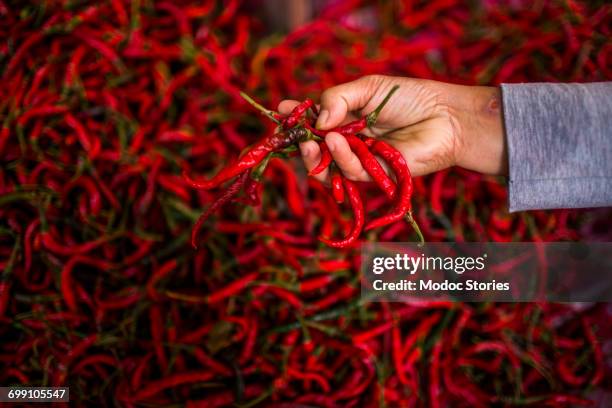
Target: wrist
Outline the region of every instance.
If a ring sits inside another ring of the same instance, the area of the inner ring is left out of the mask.
[[[499,175],[507,174],[507,152],[503,124],[501,92],[498,87],[466,86],[455,86],[449,94],[448,102],[450,106],[449,110],[454,117],[457,125],[455,160],[458,166],[483,173]]]

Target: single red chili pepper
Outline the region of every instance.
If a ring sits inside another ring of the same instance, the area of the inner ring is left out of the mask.
[[[58,371],[53,381],[56,386],[65,384],[65,380],[68,373],[68,368],[71,363],[85,353],[85,351],[94,345],[100,339],[96,333],[81,339],[73,346],[69,346],[67,353],[62,358],[58,365],[62,371]]]
[[[303,304],[299,297],[294,294],[288,290],[280,287],[266,284],[260,284],[254,291],[256,294],[260,288],[264,291],[270,292],[286,302],[293,307],[299,310],[303,308]]]
[[[157,178],[161,168],[163,161],[159,155],[155,157],[148,173],[146,187],[145,191],[138,201],[137,207],[139,212],[143,213],[147,211],[153,199],[155,193],[155,189],[157,184]]]
[[[401,383],[407,386],[411,386],[411,382],[408,377],[407,378],[403,363],[404,356],[402,353],[402,344],[400,329],[397,323],[393,321],[392,332],[393,356],[393,360],[394,366],[398,376],[400,383]]]
[[[28,50],[38,43],[42,41],[45,37],[44,31],[34,31],[26,38],[13,55],[8,64],[5,68],[3,74],[3,80],[6,81],[9,77],[13,70],[17,68],[24,57],[25,57]]]
[[[202,364],[209,368],[213,371],[219,375],[224,376],[230,376],[232,373],[231,369],[222,364],[211,357],[200,347],[195,347],[193,351],[194,357]]]
[[[557,362],[556,367],[559,374],[562,380],[566,383],[574,387],[578,387],[586,383],[588,379],[586,375],[577,375],[574,371],[571,366],[575,361],[574,356],[565,355],[560,358]]]
[[[340,287],[337,291],[333,292],[326,296],[314,302],[309,305],[309,312],[325,309],[333,304],[337,303],[341,301],[350,298],[354,294],[356,290],[353,286],[347,284]]]
[[[463,309],[459,318],[457,322],[453,328],[451,336],[451,343],[455,346],[459,344],[460,337],[469,320],[471,319],[473,314],[470,308]]]
[[[32,105],[36,103],[38,97],[40,97],[39,91],[42,83],[47,78],[50,71],[52,67],[51,64],[46,64],[41,67],[37,69],[34,75],[34,78],[26,96],[24,98],[24,104],[28,105]]]
[[[356,359],[351,357],[351,362],[353,375],[346,381],[334,395],[334,399],[339,400],[345,400],[350,399],[363,393],[368,386],[370,386],[372,381],[376,375],[374,365],[369,357],[360,357]],[[361,363],[361,368],[357,363]],[[366,369],[364,373],[362,367]]]
[[[37,117],[42,117],[49,116],[66,113],[68,110],[68,106],[59,105],[57,106],[45,106],[35,107],[27,111],[20,116],[17,120],[18,129],[25,126],[30,119]]]
[[[98,307],[102,310],[118,310],[127,308],[132,305],[138,302],[142,299],[142,295],[138,289],[133,287],[128,289],[126,296],[118,297],[112,297],[104,299],[96,299],[96,303]]]
[[[343,184],[343,180],[344,176],[342,176],[336,166],[333,166],[331,174],[331,184],[332,194],[337,203],[340,204],[344,202],[345,198],[345,192]]]
[[[367,145],[358,137],[354,135],[346,135],[345,137],[352,151],[356,154],[367,173],[371,176],[374,181],[387,196],[390,200],[394,199],[396,193],[397,187],[393,181],[388,176],[378,161],[369,149]]]
[[[162,2],[155,5],[156,7],[169,13],[170,13],[176,22],[181,36],[191,36],[191,29],[188,18],[183,9],[179,7],[174,4],[167,2]]]
[[[401,153],[385,142],[379,139],[366,139],[366,144],[370,145],[371,149],[385,160],[393,170],[396,175],[399,187],[399,196],[391,212],[373,220],[368,223],[365,228],[366,231],[392,223],[401,219],[408,215],[409,219],[419,234],[418,228],[412,219],[411,212],[412,179],[407,165]]]
[[[287,372],[291,377],[300,379],[305,380],[313,380],[318,383],[321,388],[325,393],[329,393],[331,389],[328,381],[321,375],[313,372],[311,373],[300,372],[300,371],[291,367],[287,367]]]
[[[161,299],[161,297],[158,293],[155,287],[156,283],[165,278],[168,274],[176,269],[178,265],[178,261],[175,259],[171,259],[162,265],[154,271],[149,280],[146,287],[147,293],[150,298],[157,301]]]
[[[307,98],[296,106],[295,106],[291,113],[282,120],[282,126],[286,129],[290,129],[296,126],[299,122],[308,109],[314,106],[314,102],[311,99]]]
[[[572,407],[581,406],[589,407],[596,405],[593,401],[583,398],[572,395],[566,394],[559,394],[550,397],[541,402],[547,406],[559,407],[560,405],[564,405]]]
[[[130,384],[132,389],[138,389],[141,387],[142,381],[144,374],[148,367],[149,362],[153,355],[153,353],[149,353],[142,357],[141,357],[132,374]]]
[[[10,296],[11,283],[3,279],[4,280],[0,280],[0,318],[5,316],[8,307]]]
[[[306,210],[304,206],[304,198],[299,185],[300,184],[298,180],[295,172],[292,167],[284,161],[277,159],[271,159],[269,165],[275,170],[280,170],[283,174],[283,179],[286,190],[286,197],[288,206],[295,217],[302,218],[305,216]]]
[[[595,371],[590,381],[590,385],[595,386],[601,383],[604,377],[605,373],[604,363],[605,359],[600,343],[594,333],[592,327],[589,323],[587,319],[583,318],[582,320],[582,324],[586,334],[587,339],[592,349],[593,356],[592,358],[595,363]]]
[[[426,337],[433,327],[439,322],[442,317],[442,314],[438,312],[433,314],[430,316],[423,318],[415,329],[411,331],[410,335],[404,340],[404,344],[401,353],[402,357],[408,355],[409,353],[417,343],[420,340]]]
[[[351,262],[346,260],[339,260],[336,259],[332,260],[319,260],[318,265],[318,269],[324,272],[336,272],[344,270],[350,269],[351,265]]]
[[[188,344],[197,343],[212,330],[212,324],[206,324],[186,334],[180,338],[180,342]]]
[[[352,208],[354,219],[352,229],[348,236],[340,240],[334,241],[322,236],[318,239],[329,246],[336,248],[345,248],[354,244],[358,239],[363,228],[365,216],[364,212],[363,205],[359,191],[356,185],[351,181],[345,178],[343,180],[343,185],[348,197],[349,202]]]
[[[113,265],[106,261],[90,258],[80,255],[75,255],[66,263],[61,272],[61,292],[65,303],[72,311],[76,312],[78,308],[76,295],[73,291],[79,286],[74,283],[72,277],[72,269],[78,264],[83,264],[95,267],[102,270],[109,270]]]
[[[299,286],[299,293],[305,293],[313,291],[318,290],[325,287],[330,284],[334,279],[335,281],[335,276],[331,275],[320,275],[320,276],[300,281]]]
[[[213,304],[221,301],[225,299],[238,293],[243,290],[260,275],[258,272],[254,272],[236,280],[230,284],[220,289],[218,289],[211,295],[207,296],[207,300],[206,303]]]
[[[3,376],[5,380],[12,377],[20,381],[20,383],[25,384],[30,383],[30,380],[27,375],[26,375],[21,371],[15,368],[11,367],[8,368],[4,370],[5,372]]]
[[[81,373],[86,366],[92,365],[105,364],[112,367],[116,367],[118,363],[117,359],[112,356],[104,354],[96,354],[87,356],[82,359],[73,367],[72,372],[75,373]]]
[[[476,387],[472,386],[466,381],[457,381],[456,373],[451,369],[452,365],[452,360],[448,357],[443,363],[442,375],[444,380],[444,385],[450,393],[467,402],[472,406],[480,408],[485,408],[491,404],[490,398]]]
[[[258,328],[257,319],[250,319],[249,325],[249,329],[247,333],[247,337],[244,343],[242,351],[238,359],[240,364],[244,364],[252,358],[253,353],[257,340]]]
[[[149,310],[150,328],[153,344],[157,361],[160,366],[162,371],[166,371],[168,367],[168,360],[165,352],[163,343],[164,339],[164,320],[160,306],[154,303]]]
[[[52,228],[48,231],[40,233],[41,242],[45,248],[54,253],[69,256],[79,254],[84,254],[91,251],[107,242],[116,238],[115,235],[102,236],[93,241],[80,244],[75,244],[68,246],[60,244],[62,243],[57,242],[52,233],[56,229]]]
[[[87,50],[87,46],[81,45],[75,50],[70,59],[70,61],[66,68],[66,73],[64,79],[64,87],[71,87],[74,83],[79,75],[78,70],[82,60]]]
[[[358,334],[353,334],[352,336],[354,344],[364,343],[382,334],[387,332],[396,325],[394,321],[388,321],[384,323],[373,328],[367,330]]]
[[[205,222],[210,216],[214,212],[230,201],[233,197],[237,195],[249,178],[249,171],[245,171],[212,203],[206,211],[202,213],[194,225],[192,230],[191,241],[192,246],[196,249],[198,248],[197,240],[200,230]]]
[[[442,345],[441,340],[438,340],[434,346],[431,357],[431,363],[429,367],[429,400],[430,406],[435,408],[440,407],[440,397],[442,393],[440,382],[440,372],[442,369],[440,366],[440,356],[442,349]]]
[[[329,167],[333,159],[328,147],[326,143],[323,141],[318,143],[321,153],[321,158],[319,162],[308,174],[311,176],[319,174],[324,170]]]

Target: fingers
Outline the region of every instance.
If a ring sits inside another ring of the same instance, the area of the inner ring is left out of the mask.
[[[321,159],[321,151],[316,141],[305,141],[307,142],[300,143],[300,149],[305,166],[308,172],[315,168],[319,163]],[[322,182],[326,182],[328,177],[329,173],[328,169],[326,169],[319,174],[312,176]]]
[[[358,157],[354,154],[345,138],[341,135],[332,131],[326,137],[325,141],[331,153],[334,160],[344,175],[348,178],[355,181],[367,181],[371,179],[363,167]]]
[[[334,160],[346,178],[356,181],[369,181],[370,177],[362,165],[359,159],[352,151],[345,138],[337,133],[333,132],[327,135],[325,141]],[[306,168],[309,172],[317,166],[321,159],[321,151],[318,145],[315,141],[307,141],[300,144],[300,149]],[[327,169],[313,177],[322,182],[327,182],[329,177],[329,170]]]
[[[321,94],[321,109],[319,117],[317,121],[317,127],[321,129],[330,129],[341,124],[349,112],[358,110],[365,106],[374,93],[377,82],[378,84],[377,76],[366,76],[354,81],[339,85],[328,89]]]

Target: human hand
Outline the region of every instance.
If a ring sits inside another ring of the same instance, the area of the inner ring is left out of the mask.
[[[317,128],[328,130],[361,117],[373,111],[393,86],[399,84],[399,88],[381,112],[375,125],[363,132],[368,136],[383,138],[403,154],[413,175],[419,176],[456,165],[486,174],[505,174],[507,170],[507,156],[502,124],[500,91],[493,87],[462,86],[427,80],[373,75],[327,89],[321,96],[320,115],[317,122]],[[341,134],[330,132],[325,139],[334,160],[345,176],[355,181],[369,181],[370,177]],[[318,164],[321,156],[320,148],[314,140],[301,143],[300,148],[306,167],[309,171]],[[280,102],[278,111],[287,115],[298,102],[290,100]],[[325,182],[329,175],[327,170],[315,176]]]

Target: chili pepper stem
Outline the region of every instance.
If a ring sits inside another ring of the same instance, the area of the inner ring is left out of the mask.
[[[366,123],[368,127],[373,126],[376,122],[380,113],[395,92],[399,89],[399,85],[395,85],[387,94],[381,103],[377,106],[375,110],[367,115],[366,116]]]
[[[325,140],[321,137],[316,135],[307,128],[305,128],[307,133],[307,135],[305,139],[306,140],[322,141]]]
[[[281,124],[279,120],[274,117],[273,112],[273,111],[267,109],[258,103],[250,97],[250,96],[243,92],[240,92],[241,97],[244,99],[251,105],[274,122],[279,125]]]
[[[410,223],[417,235],[419,239],[419,245],[417,246],[423,246],[425,242],[424,237],[422,233],[418,224],[412,215],[412,212],[408,212],[406,216],[407,221]]]

